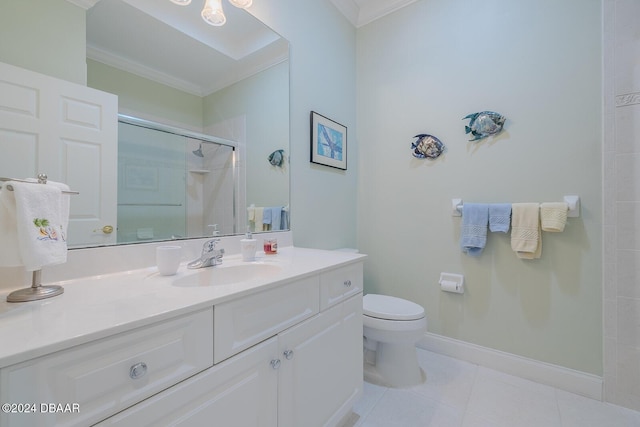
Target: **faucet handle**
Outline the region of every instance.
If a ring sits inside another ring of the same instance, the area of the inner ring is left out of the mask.
[[[215,248],[216,244],[220,242],[220,239],[210,239],[203,244],[203,253],[212,252]]]

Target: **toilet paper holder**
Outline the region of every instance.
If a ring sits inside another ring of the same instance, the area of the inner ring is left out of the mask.
[[[462,274],[448,273],[443,272],[440,275],[439,283],[441,287],[441,290],[449,292],[460,293],[460,294],[464,293],[464,277]]]

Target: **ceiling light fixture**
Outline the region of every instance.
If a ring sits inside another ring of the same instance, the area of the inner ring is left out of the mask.
[[[230,3],[234,6],[240,8],[245,8],[243,9],[249,8],[252,4],[253,0],[229,0]]]
[[[206,23],[215,26],[221,26],[225,24],[226,20],[222,6],[222,0],[205,0],[204,6],[201,12],[201,16]],[[228,0],[232,5],[239,8],[248,9],[252,4],[254,0]],[[173,3],[182,6],[190,5],[191,0],[169,0]]]
[[[222,7],[221,0],[206,0],[201,15],[205,22],[211,25],[216,26],[221,26],[225,24],[226,20]]]

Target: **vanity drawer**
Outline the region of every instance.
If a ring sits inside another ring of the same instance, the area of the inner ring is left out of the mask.
[[[342,301],[347,298],[363,291],[363,267],[362,263],[356,263],[322,273],[320,277],[320,309],[324,310]]]
[[[319,276],[314,276],[280,286],[276,288],[254,294],[214,306],[214,363],[218,363],[250,347],[319,312]]]
[[[48,403],[76,405],[79,411],[39,414],[0,414],[0,425],[9,427],[22,426],[84,426],[92,424],[120,411],[213,365],[213,309],[209,309],[79,346],[5,368],[0,371],[0,386],[2,402],[28,403]]]

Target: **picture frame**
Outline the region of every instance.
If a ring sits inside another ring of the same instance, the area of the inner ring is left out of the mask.
[[[343,170],[347,170],[347,128],[340,124],[312,110],[310,115],[311,129],[311,150],[310,162]]]

